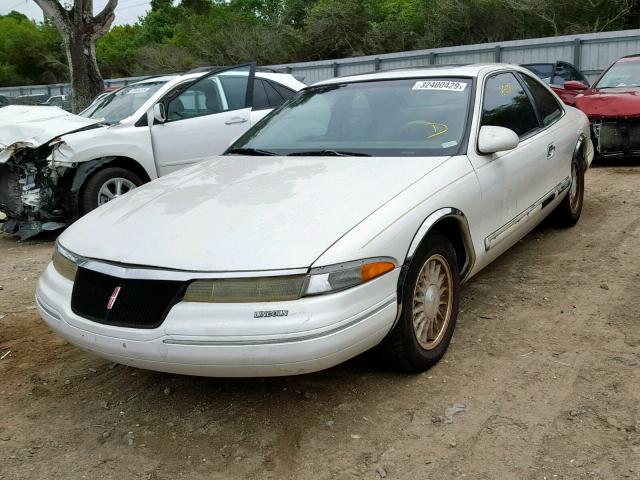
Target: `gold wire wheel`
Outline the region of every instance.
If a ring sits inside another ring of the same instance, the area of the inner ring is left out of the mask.
[[[580,190],[578,169],[578,165],[576,161],[573,161],[571,165],[571,174],[570,199],[570,206],[571,212],[575,213],[578,208],[580,200]]]
[[[434,254],[428,258],[418,276],[413,295],[413,309],[412,314],[414,333],[419,345],[426,350],[431,350],[437,347],[443,339],[451,318],[453,302],[453,277],[448,263],[442,255]]]

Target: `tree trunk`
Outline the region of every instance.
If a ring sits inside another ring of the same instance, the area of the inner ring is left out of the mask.
[[[73,112],[77,113],[83,110],[103,90],[104,86],[103,79],[98,68],[95,51],[95,40],[92,35],[73,32],[65,43],[69,67],[71,85],[73,94],[71,99]]]
[[[84,109],[103,89],[103,80],[97,65],[96,54],[96,41],[108,31],[115,17],[114,12],[119,0],[108,0],[102,11],[98,15],[93,16],[93,0],[74,0],[72,7],[68,10],[61,5],[60,0],[34,0],[43,11],[44,15],[53,22],[60,33],[64,44],[68,62],[72,92],[72,111],[77,113]]]

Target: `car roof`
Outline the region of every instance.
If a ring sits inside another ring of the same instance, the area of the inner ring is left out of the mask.
[[[636,63],[640,62],[640,54],[635,54],[631,55],[625,56],[617,60],[615,63]]]
[[[201,72],[187,73],[179,75],[169,75],[150,77],[136,82],[136,84],[163,82],[167,82],[189,80],[195,79],[206,75],[211,71]],[[287,73],[283,73],[260,71],[256,71],[255,74],[256,77],[275,81],[279,83],[289,84],[293,81],[295,83],[301,83],[292,75]],[[230,75],[235,75],[237,72],[229,72]]]
[[[508,69],[520,71],[531,74],[529,70],[516,65],[499,63],[478,63],[466,65],[447,65],[427,67],[411,68],[395,70],[333,78],[315,83],[314,85],[323,85],[341,83],[359,82],[373,80],[413,78],[444,77],[475,77],[493,71]]]

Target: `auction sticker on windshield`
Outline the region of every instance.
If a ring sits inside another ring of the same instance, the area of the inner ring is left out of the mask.
[[[467,83],[451,81],[435,80],[429,80],[425,81],[419,81],[415,83],[412,89],[415,90],[436,90],[457,91],[461,92],[465,90]]]

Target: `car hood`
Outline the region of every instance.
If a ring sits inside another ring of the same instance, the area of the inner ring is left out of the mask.
[[[102,120],[90,119],[72,114],[58,107],[44,106],[30,106],[10,105],[0,110],[0,163],[6,162],[14,150],[20,147],[37,148],[42,145],[61,135],[98,124]]]
[[[577,96],[575,100],[576,106],[588,116],[597,118],[618,117],[640,116],[640,88],[626,87],[618,88],[596,89],[589,89],[582,94]]]
[[[308,267],[337,240],[387,202],[445,161],[449,157],[263,157],[221,156],[163,177],[103,206],[76,222],[59,239],[62,246],[79,255],[113,262],[194,271],[256,271]]]

